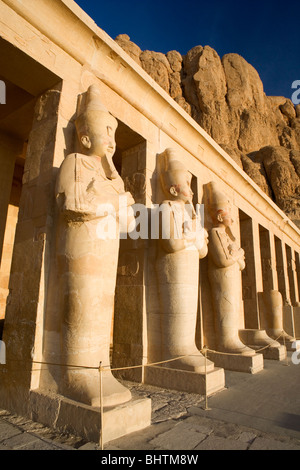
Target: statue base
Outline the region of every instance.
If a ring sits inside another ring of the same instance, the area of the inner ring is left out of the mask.
[[[264,367],[262,354],[256,354],[252,356],[248,356],[240,354],[234,354],[208,351],[208,357],[217,367],[221,367],[227,370],[243,372],[254,374],[260,372]]]
[[[144,373],[144,383],[147,384],[163,388],[185,392],[191,393],[195,393],[208,396],[224,389],[225,387],[225,376],[223,368],[214,368],[214,370],[210,371],[205,374],[159,366],[146,366]]]
[[[295,327],[295,312],[298,313],[297,311],[298,309],[289,305],[284,305],[282,311],[283,309],[283,328],[286,333],[292,337],[296,336]]]
[[[100,439],[100,409],[77,402],[57,394],[52,394],[38,389],[30,392],[30,408],[32,420],[43,424],[61,432],[69,432],[82,438],[91,441],[99,443]],[[103,410],[103,443],[105,443],[150,426],[151,422],[151,400],[148,398],[133,399],[121,405],[113,407],[105,407]]]
[[[295,336],[296,339],[300,339],[300,307],[298,306],[294,306],[293,308],[294,324],[293,335],[291,336]]]
[[[289,351],[294,351],[295,349],[295,344],[294,344],[296,340],[295,338],[290,339],[284,338],[286,339],[280,338],[278,341],[281,345],[284,348]]]
[[[255,329],[244,329],[239,331],[239,335],[242,342],[249,347],[254,350],[262,354],[265,359],[282,361],[282,360],[286,359],[287,355],[286,349],[280,342],[275,340],[268,336],[265,330]]]

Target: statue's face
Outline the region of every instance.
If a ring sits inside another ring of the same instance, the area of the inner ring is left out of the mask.
[[[193,194],[191,187],[191,175],[189,172],[185,171],[181,171],[179,176],[177,173],[177,177],[176,180],[177,184],[173,184],[170,189],[170,192],[173,197],[186,203],[190,203],[192,202]]]
[[[88,155],[95,155],[101,157],[107,156],[108,157],[112,157],[116,151],[115,133],[117,126],[117,122],[113,116],[108,113],[89,110],[83,117],[81,122],[79,122],[78,133],[79,139],[84,153]],[[84,122],[84,125],[81,123]]]
[[[101,126],[101,128],[95,129],[93,125],[89,131],[89,135],[85,135],[81,136],[81,143],[86,150],[89,155],[96,155],[100,157],[107,156],[113,156],[115,152],[116,148],[115,135],[115,130],[110,126]]]
[[[229,227],[232,225],[233,221],[232,217],[231,216],[231,212],[229,207],[226,208],[219,211],[218,212],[217,219],[219,223],[224,225],[225,227]]]

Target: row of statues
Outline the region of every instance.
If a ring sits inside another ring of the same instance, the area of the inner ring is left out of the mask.
[[[132,216],[131,208],[134,203],[132,196],[125,191],[124,184],[114,166],[112,159],[116,147],[115,136],[117,121],[102,104],[99,89],[93,84],[89,89],[76,121],[77,134],[80,145],[80,152],[69,155],[61,165],[56,186],[56,195],[59,212],[57,259],[60,286],[61,336],[62,362],[86,367],[65,368],[59,389],[60,393],[75,400],[93,406],[99,406],[99,374],[97,368],[100,360],[106,367],[109,363],[110,341],[119,248],[119,237],[102,239],[96,231],[100,219],[113,217],[117,225],[120,221],[120,196],[126,196],[129,221]],[[214,368],[214,363],[205,359],[197,347],[195,340],[198,305],[199,277],[199,260],[208,255],[208,274],[215,317],[215,328],[219,351],[245,355],[254,355],[255,351],[244,344],[239,337],[239,304],[241,285],[241,270],[245,268],[244,253],[231,232],[232,220],[228,198],[218,188],[215,182],[208,183],[208,204],[212,227],[208,234],[204,228],[197,229],[197,213],[193,205],[193,194],[191,188],[192,175],[181,162],[175,150],[167,148],[158,158],[159,183],[164,194],[162,205],[162,227],[157,245],[156,272],[161,315],[162,360],[176,359],[165,364],[169,367],[203,373]],[[104,406],[113,406],[130,400],[132,394],[107,370],[103,376]],[[107,207],[106,214],[99,214],[99,205]],[[169,234],[164,233],[164,227],[169,227]]]

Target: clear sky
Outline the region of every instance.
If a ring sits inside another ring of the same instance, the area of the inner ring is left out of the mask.
[[[296,80],[300,80],[300,0],[273,1],[267,0],[239,0],[137,0],[76,0],[79,6],[114,40],[117,35],[126,33],[143,50],[151,50],[165,53],[171,50],[176,50],[184,55],[195,45],[208,45],[214,48],[221,58],[225,53],[237,53],[244,57],[258,72],[263,82],[265,93],[271,95],[291,97],[293,91],[290,85]]]

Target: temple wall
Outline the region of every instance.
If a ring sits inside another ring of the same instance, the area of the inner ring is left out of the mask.
[[[135,137],[120,136],[117,140],[121,162],[121,174],[127,189],[133,191],[136,201],[146,206],[150,215],[152,205],[161,202],[157,173],[157,155],[169,147],[176,149],[181,161],[194,176],[199,204],[204,204],[206,229],[211,229],[211,221],[206,209],[206,185],[213,180],[226,193],[233,207],[233,231],[246,253],[247,269],[241,276],[242,294],[239,299],[239,328],[258,329],[264,325],[258,294],[266,289],[279,289],[285,303],[286,315],[285,324],[290,333],[299,335],[299,271],[300,231],[273,202],[181,107],[174,101],[110,38],[71,0],[57,1],[54,6],[52,0],[26,1],[4,0],[0,3],[0,21],[1,44],[9,61],[3,65],[4,77],[36,96],[36,103],[26,156],[20,205],[11,264],[11,270],[3,339],[7,346],[7,364],[0,367],[0,405],[18,412],[27,413],[29,390],[37,389],[41,382],[41,368],[31,371],[32,361],[43,361],[44,331],[51,331],[54,350],[59,344],[59,320],[55,315],[55,289],[50,281],[54,269],[56,216],[54,189],[57,170],[67,154],[76,151],[74,124],[78,96],[94,83],[100,87],[104,104],[118,120],[120,129],[133,131]],[[113,364],[119,366],[139,365],[157,361],[161,359],[160,313],[157,296],[157,280],[155,274],[156,240],[121,240],[115,305],[113,343]],[[200,349],[204,345],[214,349],[216,345],[210,288],[207,275],[207,258],[200,261],[199,311],[196,342]],[[1,187],[0,203],[5,205],[0,222],[0,239],[4,237],[6,218],[13,173],[13,160],[5,158],[5,181]],[[142,368],[127,373],[127,378],[143,380]],[[60,359],[54,352],[52,358],[54,363]],[[3,158],[3,147],[0,153],[0,166]],[[20,67],[27,72],[21,77]],[[55,388],[48,377],[49,387]],[[23,60],[11,61],[17,56]]]

